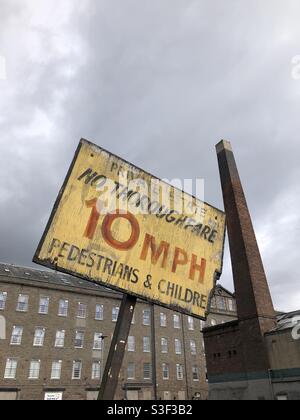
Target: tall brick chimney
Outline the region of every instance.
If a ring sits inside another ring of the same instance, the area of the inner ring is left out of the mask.
[[[227,218],[227,226],[232,264],[234,282],[236,294],[238,315],[239,321],[258,320],[262,334],[271,329],[276,325],[275,318],[275,313],[269,288],[256,238],[247,204],[234,156],[230,142],[222,140],[216,147],[223,193],[224,205]]]
[[[276,319],[270,292],[244,193],[231,146],[228,141],[221,141],[216,147],[217,152],[227,221],[227,225],[237,305],[238,320],[213,327],[207,328],[203,330],[207,362],[207,366],[210,394],[210,399],[215,400],[224,399],[233,400],[238,399],[242,400],[273,399],[270,375],[270,362],[264,334],[276,327]]]

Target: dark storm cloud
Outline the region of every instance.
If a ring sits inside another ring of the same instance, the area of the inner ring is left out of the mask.
[[[277,307],[286,310],[298,307],[300,296],[296,267],[300,257],[297,242],[299,235],[299,116],[300,82],[291,77],[291,58],[300,53],[298,17],[300,10],[299,1],[245,1],[157,0],[39,1],[0,1],[0,54],[6,58],[8,81],[0,81],[0,123],[1,133],[0,236],[0,260],[29,265],[79,138],[85,137],[159,176],[169,178],[205,178],[206,200],[221,207],[222,201],[214,146],[222,137],[232,140]],[[228,252],[222,283],[230,288],[231,276]]]

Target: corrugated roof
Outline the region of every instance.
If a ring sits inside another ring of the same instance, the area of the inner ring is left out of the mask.
[[[300,323],[300,310],[296,311],[284,314],[280,314],[277,318],[277,327],[270,331],[269,333],[270,333],[292,329],[298,324]]]

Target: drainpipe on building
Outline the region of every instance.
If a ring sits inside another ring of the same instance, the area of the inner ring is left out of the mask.
[[[271,394],[273,402],[275,400],[275,396],[274,391],[272,379],[272,369],[269,369],[268,372],[269,381]]]
[[[187,367],[186,350],[186,345],[184,327],[184,315],[181,315],[182,332],[183,342],[183,352],[185,368],[185,372],[186,388],[186,393],[187,393],[186,397],[189,402],[190,398],[189,392],[188,377]]]
[[[155,305],[151,303],[151,333],[152,337],[151,341],[152,345],[152,379],[154,395],[154,400],[158,400],[157,393],[157,374],[156,357],[156,353],[155,326]]]

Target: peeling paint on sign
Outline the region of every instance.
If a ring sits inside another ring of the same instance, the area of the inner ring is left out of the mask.
[[[114,155],[85,140],[81,140],[65,182],[56,203],[44,234],[34,258],[36,263],[98,283],[102,285],[202,319],[206,317],[210,294],[222,269],[225,231],[225,213],[165,183]],[[165,206],[160,200],[163,189],[170,191],[170,206]],[[179,203],[188,203],[183,212],[175,210],[176,198],[180,197]],[[156,200],[148,193],[153,190],[153,182],[156,189]],[[128,188],[128,180],[130,185],[136,185],[136,190]]]

